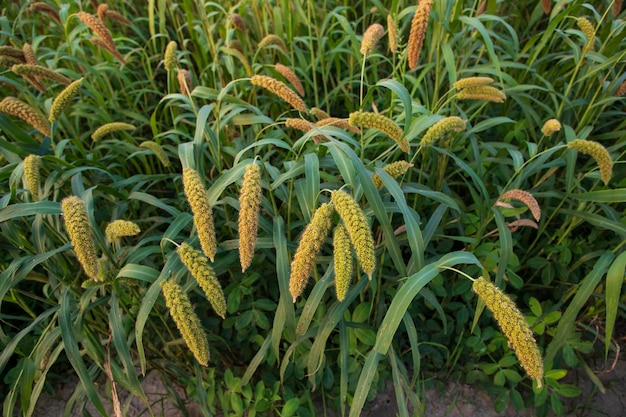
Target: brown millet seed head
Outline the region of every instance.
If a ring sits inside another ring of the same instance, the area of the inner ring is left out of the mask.
[[[261,186],[261,171],[259,165],[252,163],[246,167],[239,199],[240,205],[240,209],[238,221],[240,262],[243,273],[250,266],[254,253],[255,246],[257,239],[257,232],[262,189]]]
[[[434,0],[420,0],[417,10],[412,20],[408,44],[408,61],[409,69],[413,70],[417,67],[427,28],[430,14]]]
[[[190,96],[190,93],[193,89],[193,85],[191,75],[189,71],[185,69],[180,69],[177,74],[177,79],[179,83],[179,87],[182,94],[186,96]]]
[[[616,17],[621,13],[623,2],[623,0],[616,0],[613,2],[612,11],[612,12],[615,18]]]
[[[338,127],[352,132],[357,134],[361,134],[361,130],[357,127],[350,124],[348,120],[334,117],[329,117],[322,119],[314,124],[319,127],[329,125]]]
[[[49,137],[51,136],[51,127],[49,122],[45,116],[44,116],[32,107],[16,98],[12,97],[5,97],[0,103],[0,112],[18,117],[27,122],[43,134]]]
[[[54,20],[59,24],[63,24],[62,23],[59,16],[58,10],[54,7],[46,3],[42,2],[34,2],[30,4],[29,9],[30,11],[35,12],[43,13],[47,15]]]
[[[625,81],[623,82],[622,82],[616,91],[614,95],[617,97],[624,97],[622,96],[626,95],[626,81]]]
[[[276,46],[278,46],[283,53],[287,53],[287,48],[282,38],[281,38],[277,35],[273,34],[269,34],[266,36],[259,42],[258,47],[260,49],[262,49],[266,47],[271,45]]]
[[[203,184],[200,175],[196,170],[189,168],[184,168],[182,177],[185,195],[193,213],[193,218],[197,231],[200,243],[205,255],[213,261],[217,250],[217,244],[212,209],[207,192]]]
[[[26,63],[26,58],[24,53],[23,50],[14,47],[9,45],[4,45],[0,46],[0,56],[14,58],[20,62],[18,63]]]
[[[250,80],[252,85],[259,86],[269,91],[282,99],[288,103],[294,108],[302,112],[306,112],[306,106],[304,102],[297,93],[292,90],[285,84],[271,77],[260,75],[254,75]]]
[[[507,191],[498,198],[498,201],[503,201],[509,199],[520,201],[528,207],[536,221],[539,222],[541,215],[541,210],[539,205],[537,201],[532,194],[526,191],[518,189],[513,189]]]
[[[275,66],[276,71],[280,73],[285,79],[289,81],[299,94],[303,97],[305,96],[305,92],[302,84],[300,80],[294,72],[288,67],[282,64],[278,63]]]
[[[312,123],[304,119],[298,118],[287,118],[285,122],[285,126],[289,127],[294,128],[301,131],[306,132],[310,131],[314,126]]]
[[[551,10],[551,6],[552,0],[541,0],[544,13],[546,14],[550,14]]]
[[[90,27],[94,33],[98,35],[102,41],[106,49],[113,53],[118,53],[115,43],[113,39],[109,30],[103,22],[97,17],[88,13],[80,11],[76,14],[79,19],[84,23]]]
[[[234,28],[235,28],[245,33],[246,29],[245,23],[241,15],[240,15],[236,13],[232,13],[229,15],[229,19]]]
[[[26,64],[33,65],[40,65],[33,50],[31,45],[28,43],[24,43],[22,47],[23,54],[26,62]]]
[[[492,283],[481,277],[473,282],[472,289],[485,304],[492,313],[507,340],[515,352],[522,366],[528,375],[537,382],[538,387],[542,387],[543,369],[543,361],[532,332],[524,316],[510,298]]]
[[[377,44],[384,34],[384,30],[383,26],[377,23],[374,23],[367,28],[363,36],[361,45],[360,52],[365,58],[372,53],[376,47]]]

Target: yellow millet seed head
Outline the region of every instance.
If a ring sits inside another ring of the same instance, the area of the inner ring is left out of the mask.
[[[217,246],[215,230],[212,211],[207,192],[203,184],[199,173],[193,169],[189,168],[185,168],[182,175],[184,192],[192,210],[194,223],[196,227],[200,243],[203,251],[206,256],[213,261],[217,250]]]
[[[42,2],[34,2],[30,4],[29,9],[30,11],[35,12],[43,13],[47,15],[54,20],[59,24],[63,24],[62,23],[59,16],[58,10],[52,6],[46,3]]]
[[[285,79],[289,81],[299,94],[300,96],[305,97],[305,92],[303,86],[300,80],[294,72],[288,67],[282,64],[278,63],[275,66],[276,71],[282,75]]]
[[[532,194],[526,191],[518,189],[513,189],[506,192],[499,197],[498,200],[501,201],[509,199],[519,201],[523,203],[530,209],[531,213],[537,222],[541,219],[541,210],[539,204]]]
[[[374,128],[386,134],[395,141],[403,152],[410,152],[410,146],[406,138],[404,138],[402,129],[394,122],[390,119],[380,114],[369,112],[358,111],[350,114],[349,119],[349,125],[365,128]]]
[[[259,86],[269,91],[282,99],[288,103],[294,108],[302,112],[306,112],[306,106],[304,102],[297,93],[292,90],[285,84],[271,77],[260,75],[254,75],[251,79],[251,83],[256,86]]]
[[[430,146],[437,140],[446,134],[452,132],[464,131],[466,127],[466,121],[457,116],[451,116],[440,120],[430,127],[422,139],[420,143],[421,146]]]
[[[180,69],[177,74],[177,78],[179,85],[180,90],[182,94],[186,96],[190,96],[190,94],[193,89],[193,84],[191,74],[188,70],[184,69]]]
[[[246,29],[245,23],[241,15],[240,15],[236,13],[232,13],[229,15],[229,19],[234,28],[235,28],[245,33]]]
[[[295,304],[297,297],[301,295],[308,282],[310,274],[314,267],[317,257],[321,250],[325,239],[328,235],[332,226],[332,218],[334,211],[333,205],[328,203],[323,203],[315,212],[311,221],[306,227],[301,237],[291,264],[291,271],[289,285],[290,292]]]
[[[333,242],[333,250],[335,277],[336,296],[338,301],[343,301],[349,288],[353,270],[352,253],[350,239],[345,227],[341,224],[335,227]]]
[[[40,156],[32,154],[27,156],[24,160],[23,165],[25,181],[29,191],[33,199],[38,199],[39,192],[40,172],[42,165],[42,161]]]
[[[220,317],[225,318],[227,310],[225,297],[221,286],[213,270],[209,264],[208,258],[203,255],[201,251],[194,249],[185,242],[178,247],[177,252],[181,260],[201,287],[207,299],[210,303],[213,309]]]
[[[258,164],[252,163],[247,166],[244,176],[239,198],[240,205],[240,209],[238,221],[240,262],[243,272],[250,266],[254,253],[255,246],[257,238],[257,232],[262,189],[261,186],[261,170]]]
[[[408,44],[408,61],[409,69],[413,70],[417,67],[427,28],[430,14],[434,0],[420,0],[416,12],[412,20]]]
[[[484,86],[491,85],[494,81],[494,79],[490,77],[480,76],[476,76],[474,77],[469,77],[458,80],[453,85],[455,89],[460,90],[466,88]]]
[[[62,200],[61,207],[66,228],[78,260],[82,266],[86,274],[96,282],[98,279],[98,259],[91,228],[86,209],[85,204],[79,197],[71,196]]]
[[[580,30],[584,33],[588,41],[585,49],[589,49],[593,48],[595,41],[595,29],[593,25],[589,20],[584,17],[578,17],[576,23]]]
[[[167,306],[174,321],[190,351],[201,365],[207,366],[210,358],[209,347],[206,335],[203,330],[199,319],[194,310],[188,297],[180,285],[171,280],[166,280],[161,283],[162,290]]]
[[[330,115],[324,111],[318,108],[314,107],[310,109],[310,113],[318,120],[322,120],[330,117]]]
[[[70,79],[59,73],[46,67],[40,65],[26,64],[18,64],[20,65],[15,65],[10,69],[17,74],[23,76],[35,77],[43,79],[47,79],[67,86],[72,82]]]
[[[76,15],[81,21],[91,28],[94,33],[97,34],[102,41],[105,48],[112,52],[117,50],[115,43],[113,39],[109,30],[102,20],[95,16],[85,12],[79,11]]]
[[[282,38],[277,35],[273,34],[268,34],[259,42],[258,46],[259,50],[272,45],[279,47],[283,53],[287,53],[287,48]]]
[[[599,167],[601,177],[605,185],[611,180],[613,163],[610,155],[606,148],[597,142],[581,139],[575,139],[567,144],[568,148],[584,154],[589,155],[596,161]]]
[[[387,19],[388,39],[389,51],[396,54],[398,47],[398,31],[395,23],[391,14],[388,14]]]
[[[131,221],[123,220],[115,220],[107,225],[105,232],[106,239],[110,242],[114,242],[119,241],[122,237],[133,236],[139,234],[141,230],[138,225]]]
[[[372,53],[376,47],[377,44],[384,34],[384,30],[383,26],[377,23],[374,23],[367,28],[363,36],[361,45],[360,52],[365,58]]]
[[[170,163],[169,159],[166,153],[161,146],[157,143],[153,141],[143,141],[138,147],[148,149],[155,154],[161,163],[165,167],[169,167]]]
[[[512,300],[496,286],[482,277],[480,277],[473,282],[473,290],[485,304],[487,308],[491,311],[493,315],[510,345],[514,350],[522,366],[528,375],[537,382],[538,387],[542,387],[543,369],[543,361],[532,332],[525,318]]]
[[[27,122],[46,136],[51,136],[51,127],[49,122],[46,117],[29,105],[14,97],[5,97],[0,103],[0,112],[18,117]]]
[[[357,203],[349,194],[341,190],[331,192],[331,201],[344,224],[356,253],[357,258],[360,264],[363,272],[367,274],[370,280],[376,266],[374,247],[374,241],[369,227],[365,215]]]
[[[104,125],[95,130],[91,136],[93,141],[96,142],[98,141],[108,134],[120,131],[131,131],[136,128],[131,124],[120,122],[112,122]]]
[[[407,172],[409,168],[415,165],[411,164],[404,160],[400,160],[390,164],[384,167],[383,170],[393,178],[396,178],[403,175]],[[377,189],[382,189],[384,185],[379,175],[375,173],[372,177],[372,180]]]
[[[556,119],[548,119],[544,124],[541,130],[543,135],[546,136],[550,136],[555,133],[561,130],[561,123]]]
[[[172,71],[176,69],[178,63],[176,55],[177,51],[177,42],[173,40],[168,43],[164,55],[164,66],[167,71]]]
[[[457,93],[457,99],[462,100],[480,100],[493,102],[497,103],[501,103],[505,101],[506,97],[505,93],[498,89],[494,87],[486,85],[481,86],[477,86],[464,88]]]
[[[53,101],[50,110],[50,114],[48,119],[51,124],[56,121],[70,102],[77,94],[80,89],[82,82],[84,78],[79,79],[71,83],[58,94]]]
[[[357,127],[350,124],[348,120],[334,117],[329,117],[322,119],[314,124],[319,127],[329,125],[338,127],[352,132],[357,134],[361,134],[361,130]]]

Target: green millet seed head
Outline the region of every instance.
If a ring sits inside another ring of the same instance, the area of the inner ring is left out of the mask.
[[[612,177],[612,171],[613,163],[611,157],[606,148],[599,143],[593,141],[581,139],[575,139],[567,144],[568,148],[584,154],[589,155],[596,161],[599,167],[601,177],[606,186]]]
[[[338,301],[343,301],[348,291],[353,271],[352,252],[350,240],[348,233],[343,225],[340,224],[335,227],[333,242],[333,250],[335,277],[336,296]]]
[[[543,135],[546,136],[550,136],[555,133],[561,130],[561,123],[556,119],[548,119],[544,124],[541,130]]]
[[[305,92],[303,86],[300,80],[294,72],[288,67],[282,64],[278,63],[275,66],[276,71],[282,75],[285,79],[289,81],[299,94],[300,96],[305,97]]]
[[[490,85],[494,82],[493,78],[489,77],[479,76],[474,77],[469,77],[458,80],[453,85],[455,89],[460,90],[466,88],[482,86]]]
[[[184,168],[182,177],[183,181],[184,192],[192,210],[194,223],[197,231],[199,240],[203,251],[206,256],[213,261],[217,250],[217,244],[212,211],[207,192],[203,184],[199,173],[193,169],[189,168]]]
[[[42,165],[42,161],[40,156],[32,154],[27,156],[24,160],[23,164],[24,174],[27,186],[29,191],[34,200],[38,199],[39,194],[39,190],[40,172]]]
[[[161,163],[165,167],[169,167],[170,163],[169,159],[166,153],[162,147],[157,143],[153,141],[143,141],[139,146],[140,148],[144,148],[149,150],[153,152],[157,157]]]
[[[358,111],[350,114],[349,119],[349,124],[355,126],[363,128],[374,128],[386,134],[395,141],[403,152],[410,152],[410,146],[406,138],[404,138],[402,129],[394,122],[390,119],[380,114],[369,112]]]
[[[332,218],[334,211],[333,205],[328,203],[323,203],[315,212],[311,221],[306,227],[302,235],[291,264],[291,271],[289,285],[290,292],[295,304],[297,297],[301,295],[308,282],[310,274],[314,267],[317,257],[321,250],[325,239],[328,235],[332,226]]]
[[[65,225],[76,255],[86,274],[96,282],[98,279],[98,258],[96,254],[96,249],[93,236],[86,209],[85,204],[79,197],[71,196],[62,200],[61,207],[64,219]]]
[[[462,89],[457,93],[456,98],[460,100],[481,100],[493,102],[498,103],[503,103],[506,99],[506,94],[500,90],[494,87],[487,85],[483,85],[481,86],[467,87]]]
[[[257,163],[247,165],[239,198],[240,205],[240,209],[238,221],[240,262],[243,272],[251,265],[257,238],[257,231],[262,189],[261,186],[261,169]]]
[[[578,17],[576,23],[580,30],[584,33],[588,41],[585,49],[589,49],[593,48],[595,41],[595,29],[593,25],[589,20],[584,17]]]
[[[377,23],[374,23],[367,28],[363,36],[360,51],[363,56],[366,57],[371,54],[374,50],[377,44],[384,34],[384,30],[383,26]]]
[[[201,365],[207,366],[210,358],[208,341],[204,332],[201,326],[201,322],[193,309],[190,301],[180,285],[171,280],[166,280],[161,283],[162,291],[166,301],[166,304],[174,321],[190,351]]]
[[[285,84],[271,77],[260,75],[254,75],[250,80],[252,85],[259,86],[269,91],[282,99],[288,103],[294,108],[302,112],[306,112],[306,106],[304,102],[297,93],[292,90]]]
[[[413,167],[413,165],[404,160],[400,160],[390,164],[384,167],[383,170],[393,178],[396,178],[406,173],[410,167]],[[378,174],[374,174],[372,177],[372,180],[377,189],[382,189],[383,185],[382,180]]]
[[[40,65],[24,64],[18,64],[20,65],[15,65],[10,69],[15,73],[22,76],[37,77],[43,79],[47,79],[67,86],[71,83],[70,79],[59,73],[46,67]]]
[[[220,317],[224,318],[227,311],[223,290],[213,270],[209,264],[208,258],[203,255],[201,251],[194,249],[185,242],[178,247],[177,252],[182,262],[187,268],[203,290],[206,297],[213,309]]]
[[[172,40],[168,44],[165,51],[164,58],[164,66],[167,71],[174,71],[177,67],[178,63],[176,55],[177,51],[177,45],[176,41]]]
[[[118,241],[123,237],[130,236],[134,236],[140,233],[140,229],[138,225],[131,221],[123,220],[115,220],[108,224],[105,230],[105,234],[107,241],[112,242]]]
[[[466,121],[457,116],[451,116],[440,120],[430,127],[421,140],[420,145],[423,146],[430,146],[437,140],[446,134],[452,132],[464,131],[466,127]]]
[[[18,117],[27,122],[46,136],[51,137],[51,127],[49,122],[46,117],[29,105],[14,97],[5,97],[0,103],[0,112]]]
[[[342,221],[349,235],[358,260],[364,273],[365,272],[370,280],[376,265],[374,249],[374,241],[365,215],[357,203],[349,194],[341,190],[331,192],[331,201]]]
[[[50,109],[49,122],[52,123],[56,121],[70,102],[77,94],[80,89],[82,82],[84,78],[79,79],[71,83],[62,91],[61,91],[53,101]]]
[[[95,130],[91,136],[93,141],[96,142],[98,141],[108,134],[120,131],[131,131],[136,128],[131,124],[120,122],[112,122],[104,125]]]
[[[481,277],[473,281],[473,290],[480,298],[491,312],[498,323],[503,333],[519,359],[522,366],[528,375],[537,382],[538,387],[542,387],[543,367],[543,361],[532,332],[524,316],[510,298],[492,283]]]

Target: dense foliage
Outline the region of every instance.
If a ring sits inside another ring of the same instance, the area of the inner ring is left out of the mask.
[[[391,379],[402,417],[419,411],[421,389],[445,378],[478,385],[496,397],[496,409],[536,407],[538,415],[563,412],[563,398],[579,395],[579,388],[561,381],[570,369],[581,368],[600,386],[587,363],[592,354],[608,357],[618,350],[613,331],[626,312],[621,292],[626,262],[626,44],[621,1],[420,1],[258,1],[77,1],[4,2],[0,14],[0,369],[4,416],[31,415],[52,374],[75,372],[81,380],[65,411],[91,403],[106,416],[94,382],[105,378],[114,404],[121,389],[148,402],[139,381],[152,368],[184,386],[206,415],[314,415],[313,396],[322,397],[328,406],[353,417]],[[544,363],[543,377],[519,366],[535,343],[510,341],[523,317],[513,314],[513,331],[497,306],[518,307],[531,327]],[[496,302],[501,293],[488,287],[481,301],[471,289],[492,281],[515,301]]]

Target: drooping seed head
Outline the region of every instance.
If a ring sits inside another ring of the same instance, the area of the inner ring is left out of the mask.
[[[541,217],[541,210],[539,205],[537,201],[532,194],[526,191],[518,189],[513,189],[507,191],[498,198],[498,201],[503,201],[509,199],[516,200],[521,202],[525,204],[530,210],[533,216],[538,223]]]
[[[37,200],[39,195],[40,172],[42,165],[42,161],[39,155],[32,154],[27,156],[24,160],[23,165],[25,181],[28,189],[33,199]]]
[[[170,311],[170,313],[186,344],[198,362],[203,366],[207,366],[210,358],[208,341],[202,327],[199,319],[192,307],[190,300],[180,285],[171,280],[166,280],[161,283],[161,287],[166,301],[166,305]]]
[[[537,382],[538,387],[542,387],[543,367],[543,361],[532,332],[524,316],[510,298],[492,283],[481,277],[473,282],[472,289],[485,304],[492,313],[507,340],[515,352],[522,366],[528,375]]]
[[[310,109],[310,113],[318,120],[322,120],[330,117],[330,115],[324,111],[318,108],[314,107]]]
[[[612,11],[612,12],[615,18],[616,17],[621,13],[623,2],[623,0],[616,0],[613,2]]]
[[[10,69],[15,73],[22,76],[26,75],[27,76],[34,77],[51,80],[66,86],[72,82],[70,79],[59,73],[46,67],[40,65],[22,64],[18,64],[20,65],[15,65]]]
[[[9,45],[2,45],[0,48],[0,57],[7,57],[14,58],[17,62],[16,63],[22,64],[26,63],[26,58],[24,54],[23,50],[14,47]]]
[[[183,181],[184,192],[193,213],[193,218],[197,231],[199,240],[203,251],[206,256],[213,261],[217,250],[217,245],[212,210],[207,192],[203,184],[199,173],[193,169],[189,168],[184,168],[182,177]]]
[[[97,14],[99,19],[104,22],[104,21],[106,17],[105,15],[108,9],[108,5],[106,3],[102,3],[98,5],[97,10]]]
[[[290,292],[295,303],[297,297],[301,295],[308,282],[310,274],[314,267],[317,257],[321,250],[325,239],[328,235],[332,226],[332,218],[334,211],[333,205],[328,203],[323,203],[315,212],[311,221],[306,227],[302,235],[291,264],[291,271],[289,285]]]
[[[123,63],[126,62],[122,59],[119,59],[120,55],[114,42],[111,34],[109,30],[103,22],[97,17],[88,13],[80,11],[76,15],[81,21],[90,27],[95,34],[97,34],[102,42],[102,45],[114,55]]]
[[[252,85],[259,86],[269,91],[282,99],[288,103],[294,108],[302,112],[306,112],[306,106],[304,102],[297,93],[292,90],[285,84],[271,77],[260,75],[254,75],[250,80]]]
[[[184,69],[180,69],[177,74],[177,79],[179,83],[179,87],[182,94],[186,96],[190,96],[190,93],[193,89],[193,84],[191,74],[188,70]]]
[[[124,58],[119,52],[117,49],[113,50],[110,50],[107,46],[103,40],[96,36],[92,36],[89,40],[93,45],[113,55],[119,62],[123,64],[126,62]]]
[[[48,119],[50,123],[52,123],[57,120],[73,98],[76,96],[82,84],[83,78],[79,79],[71,83],[62,91],[55,98],[52,103],[50,110],[50,114]]]
[[[240,262],[243,272],[250,266],[254,253],[257,237],[258,222],[262,188],[261,187],[261,170],[257,163],[247,165],[239,198],[240,205],[240,209],[238,221]]]
[[[384,167],[383,170],[393,178],[397,178],[398,177],[405,174],[409,168],[415,165],[411,164],[404,160],[399,160]],[[379,175],[375,173],[372,177],[372,180],[377,189],[381,190],[384,185]]]
[[[98,279],[98,259],[93,236],[86,209],[85,204],[79,197],[71,196],[62,200],[61,205],[65,226],[77,258],[83,269],[88,276],[96,282]]]
[[[297,129],[298,130],[305,132],[307,132],[313,128],[314,126],[312,123],[304,119],[298,118],[287,118],[285,121],[285,126]]]
[[[285,79],[287,79],[300,95],[300,96],[305,97],[305,92],[303,86],[300,80],[294,72],[288,67],[282,64],[278,63],[275,66],[276,71],[280,73]]]
[[[587,38],[587,44],[585,48],[587,50],[592,49],[595,43],[595,29],[593,25],[589,20],[584,17],[579,17],[576,23],[580,30],[584,33]]]
[[[397,53],[398,43],[398,30],[391,14],[388,14],[387,19],[388,41],[389,47],[389,51],[393,53]]]
[[[408,61],[409,69],[413,70],[417,67],[427,28],[430,14],[434,0],[421,0],[418,5],[416,12],[412,20],[408,44]]]
[[[22,47],[23,54],[25,59],[25,64],[32,65],[41,65],[38,61],[32,47],[29,43],[24,43]]]
[[[338,301],[343,301],[349,288],[353,270],[352,253],[350,239],[345,227],[341,224],[340,224],[335,227],[333,242],[333,251],[335,278],[336,296]]]
[[[592,156],[599,166],[601,178],[606,185],[611,180],[613,163],[610,155],[606,148],[597,142],[581,139],[576,139],[566,144],[569,148],[581,153]]]
[[[108,224],[105,230],[105,234],[106,238],[109,242],[115,242],[119,241],[123,237],[134,236],[140,233],[141,230],[137,224],[131,221],[123,220],[114,220]]]
[[[243,32],[246,32],[246,28],[245,23],[241,15],[240,15],[236,13],[232,13],[229,15],[229,19],[232,25],[237,29]]]
[[[169,159],[166,153],[162,147],[157,143],[153,141],[143,141],[138,147],[148,149],[155,154],[161,163],[165,167],[169,167],[170,163]]]
[[[617,97],[622,97],[626,95],[626,81],[625,81],[623,82],[622,82],[614,94]]]
[[[493,102],[497,103],[501,103],[505,101],[506,97],[505,93],[498,89],[494,87],[488,85],[479,86],[471,87],[464,88],[457,93],[457,99],[462,100],[480,100]]]
[[[479,76],[474,77],[469,77],[457,80],[453,85],[455,89],[460,90],[466,88],[485,86],[492,84],[494,82],[493,78],[489,77]]]
[[[47,15],[54,20],[59,24],[63,24],[62,23],[59,16],[58,10],[54,7],[46,3],[42,2],[34,2],[30,4],[29,9],[32,12],[36,12],[43,13]]]
[[[466,127],[466,121],[457,116],[451,116],[440,120],[430,127],[422,139],[420,143],[421,146],[430,146],[437,140],[446,134],[452,132],[464,131]]]
[[[99,18],[103,23],[107,19],[119,23],[123,25],[128,26],[132,25],[132,22],[125,17],[120,13],[116,11],[110,9],[105,3],[101,3],[97,9],[97,13]]]
[[[367,274],[370,280],[376,267],[374,248],[374,241],[364,213],[363,212],[356,201],[347,193],[341,190],[331,192],[331,201],[344,224],[356,253],[357,258],[361,266],[362,271]]]
[[[374,128],[386,134],[395,141],[403,152],[410,152],[410,146],[406,138],[404,138],[402,129],[394,122],[390,119],[380,114],[369,112],[358,111],[350,114],[349,119],[349,124],[355,126],[366,128]]]
[[[550,136],[555,133],[561,130],[561,123],[556,119],[548,119],[544,124],[541,130],[543,135],[546,136]]]
[[[164,66],[167,71],[174,71],[177,67],[178,63],[176,55],[177,51],[177,45],[176,41],[172,40],[168,44],[165,51],[164,58]]]
[[[541,0],[544,13],[546,14],[550,14],[551,10],[551,6],[552,0]]]
[[[277,35],[273,34],[268,34],[259,42],[258,47],[260,50],[269,46],[277,46],[283,53],[287,54],[287,48],[285,43],[282,38]]]
[[[360,52],[365,58],[372,53],[376,47],[377,44],[384,34],[384,30],[383,26],[377,23],[374,23],[367,28],[363,36],[361,45]]]
[[[185,242],[178,247],[177,252],[181,260],[201,287],[207,299],[210,303],[213,309],[220,317],[225,318],[227,307],[222,288],[213,270],[209,264],[207,258],[203,255],[201,251],[194,249]]]
[[[112,122],[101,126],[93,132],[91,136],[93,141],[96,142],[98,141],[108,134],[120,131],[131,131],[136,128],[131,124],[120,122]]]
[[[14,97],[5,97],[0,103],[0,112],[18,117],[27,122],[46,136],[51,136],[51,127],[46,117],[29,105]]]
[[[357,134],[361,134],[361,130],[357,127],[350,124],[348,120],[334,117],[329,117],[322,119],[314,124],[319,127],[324,126],[332,125],[352,132]]]

